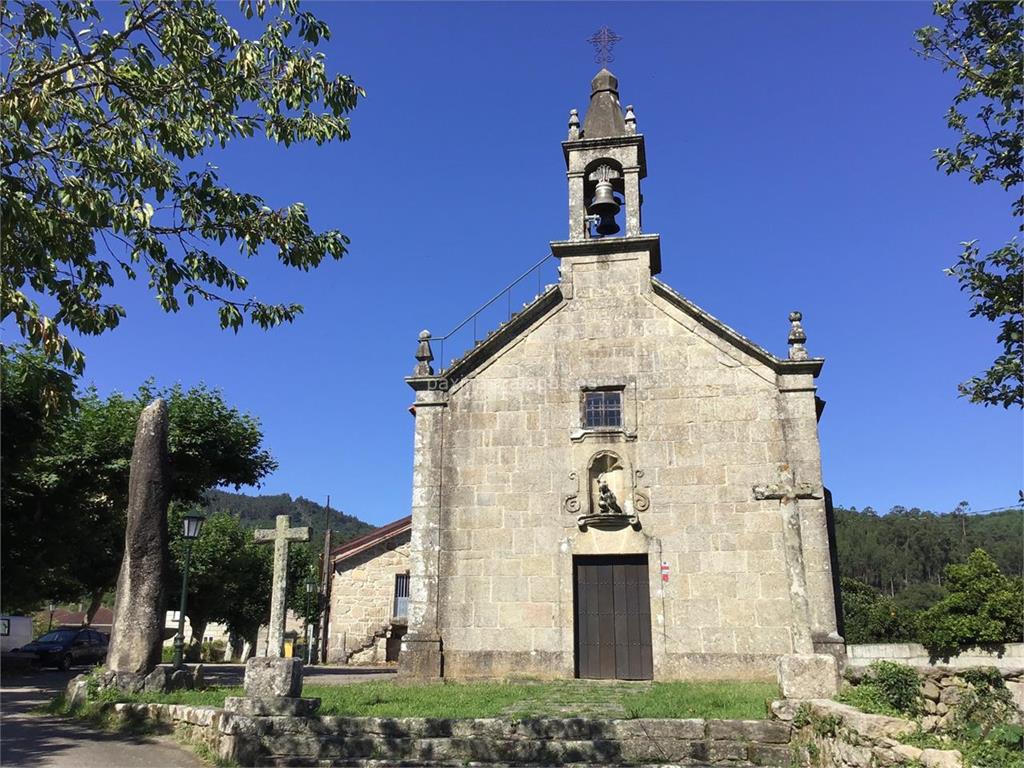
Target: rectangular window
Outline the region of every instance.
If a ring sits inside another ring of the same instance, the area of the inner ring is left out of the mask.
[[[596,390],[584,392],[584,428],[621,428],[623,423],[622,418],[622,390]]]
[[[406,619],[408,612],[409,586],[409,573],[396,574],[395,579],[394,604],[393,618],[398,619]]]

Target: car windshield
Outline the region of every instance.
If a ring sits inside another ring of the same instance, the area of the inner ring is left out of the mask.
[[[36,642],[61,643],[70,642],[76,633],[72,631],[68,630],[66,631],[56,631],[50,632],[40,637]]]

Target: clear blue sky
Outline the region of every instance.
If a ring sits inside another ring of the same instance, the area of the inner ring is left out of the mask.
[[[269,258],[241,265],[259,298],[303,302],[307,312],[295,325],[271,331],[220,332],[211,309],[163,315],[141,282],[115,292],[129,310],[121,329],[82,341],[89,360],[85,377],[103,391],[132,390],[150,375],[163,384],[207,382],[263,421],[267,444],[281,465],[260,492],[303,495],[380,524],[409,513],[412,453],[411,392],[402,378],[411,372],[417,331],[425,327],[442,334],[547,252],[547,241],[566,237],[565,169],[560,150],[569,108],[585,109],[595,65],[586,37],[604,23],[623,36],[613,64],[624,103],[632,103],[647,144],[644,229],[662,234],[663,279],[719,318],[779,355],[785,355],[788,311],[803,310],[810,353],[827,358],[818,393],[829,402],[821,426],[825,478],[839,504],[886,510],[895,503],[946,512],[964,498],[977,510],[1013,503],[1022,484],[1021,412],[975,406],[957,397],[956,383],[981,369],[996,355],[994,325],[968,317],[968,300],[941,270],[955,261],[960,241],[977,238],[993,249],[1015,232],[1006,196],[936,172],[931,151],[953,140],[942,119],[957,85],[950,74],[912,54],[913,30],[931,21],[931,3],[321,4],[311,7],[329,22],[335,36],[325,49],[331,69],[351,74],[369,95],[353,114],[351,143],[282,148],[256,138],[215,156],[227,183],[264,195],[273,206],[303,200],[318,228],[338,227],[352,237],[351,255],[311,273],[292,272]]]

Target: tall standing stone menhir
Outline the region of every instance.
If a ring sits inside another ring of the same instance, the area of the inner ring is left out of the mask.
[[[168,470],[168,410],[163,399],[156,399],[141,412],[131,458],[125,548],[117,585],[113,624],[107,658],[107,669],[118,674],[145,676],[160,662],[163,637],[165,586],[168,558],[167,510],[170,493]]]

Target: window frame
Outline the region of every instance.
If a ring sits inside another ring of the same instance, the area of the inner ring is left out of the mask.
[[[576,424],[570,431],[570,439],[575,442],[591,439],[618,441],[633,441],[637,439],[636,426],[637,419],[636,384],[634,377],[611,377],[601,380],[577,380],[579,408]],[[619,392],[619,426],[587,426],[587,395],[594,392]]]
[[[408,606],[411,590],[411,586],[410,571],[395,573],[393,582],[391,620],[408,620]],[[404,599],[405,611],[402,615],[399,612],[400,600]],[[404,585],[405,595],[399,595],[400,585]]]
[[[581,391],[581,412],[582,429],[587,430],[623,430],[625,425],[624,412],[624,387],[612,387],[586,388]],[[617,408],[609,408],[608,395],[616,394]],[[589,418],[592,412],[599,420],[607,423],[590,423]],[[601,398],[600,405],[592,408],[591,404],[599,394]],[[608,423],[610,413],[615,413],[617,417],[615,424]]]

